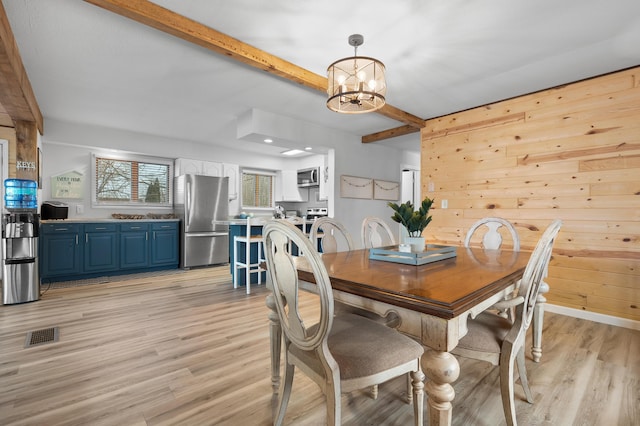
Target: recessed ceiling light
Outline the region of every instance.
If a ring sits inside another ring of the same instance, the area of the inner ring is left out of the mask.
[[[305,151],[310,151],[314,148],[311,147],[305,147]]]
[[[263,142],[268,143],[272,143],[273,141],[272,139],[268,138],[263,140],[265,141]]]
[[[296,149],[290,149],[292,150],[284,151],[283,150],[282,155],[291,156],[299,154],[304,152],[304,151]]]

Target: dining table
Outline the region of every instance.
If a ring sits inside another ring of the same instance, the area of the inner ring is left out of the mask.
[[[427,348],[423,356],[422,368],[426,377],[425,390],[428,396],[428,416],[430,425],[450,425],[453,411],[453,401],[455,394],[452,384],[460,375],[460,366],[455,356],[450,353],[467,332],[467,320],[474,317],[513,292],[518,281],[523,275],[530,253],[518,251],[455,247],[455,256],[419,265],[370,258],[370,248],[332,253],[323,253],[321,257],[331,282],[334,300],[342,305],[365,311],[386,319],[399,331],[414,337]],[[265,302],[269,308],[272,381],[274,394],[278,392],[280,381],[280,358],[282,333],[273,294],[269,293]],[[315,279],[304,256],[294,257],[301,287],[313,291]]]

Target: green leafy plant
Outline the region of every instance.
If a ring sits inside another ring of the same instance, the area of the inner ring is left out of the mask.
[[[388,206],[394,210],[394,214],[391,218],[405,227],[410,237],[420,237],[423,231],[433,218],[427,215],[434,201],[434,200],[426,196],[418,210],[414,210],[414,207],[410,200],[399,205],[395,203],[389,202]]]

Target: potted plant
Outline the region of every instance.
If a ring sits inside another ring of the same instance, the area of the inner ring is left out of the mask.
[[[428,197],[425,197],[418,210],[414,210],[414,207],[411,201],[408,201],[399,205],[395,203],[389,202],[388,206],[394,210],[394,215],[390,218],[404,226],[408,233],[408,237],[405,239],[405,243],[410,244],[413,252],[420,252],[424,250],[425,244],[425,240],[422,236],[422,232],[431,221],[432,217],[427,215],[434,201]]]

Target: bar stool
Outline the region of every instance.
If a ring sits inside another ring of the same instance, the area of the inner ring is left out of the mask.
[[[263,253],[262,235],[251,235],[251,218],[246,218],[246,231],[245,235],[236,235],[234,238],[233,250],[234,258],[234,265],[233,284],[234,288],[238,288],[238,273],[240,269],[245,269],[245,277],[246,293],[250,295],[251,274],[258,274],[257,283],[259,286],[262,282],[262,274],[265,270],[259,265],[265,261]],[[241,261],[238,256],[240,244],[244,244],[245,261]],[[257,257],[255,262],[251,261],[252,246],[256,245]]]

